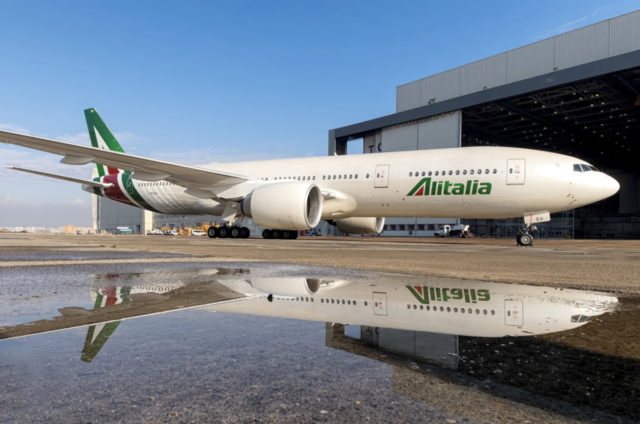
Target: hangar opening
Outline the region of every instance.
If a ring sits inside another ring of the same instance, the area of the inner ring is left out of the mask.
[[[539,226],[538,237],[569,238],[640,238],[640,68],[640,11],[636,11],[406,84],[397,87],[396,113],[329,131],[329,154],[344,154],[348,140],[363,138],[363,153],[485,145],[520,147],[563,153],[581,158],[617,179],[621,186],[619,193],[606,200],[575,210],[552,215],[552,221]],[[511,237],[518,231],[522,218],[510,220],[465,220],[479,236]],[[394,235],[429,235],[426,231],[435,221],[416,218],[412,220],[389,219],[386,227]]]

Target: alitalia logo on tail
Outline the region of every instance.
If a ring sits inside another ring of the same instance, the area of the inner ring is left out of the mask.
[[[426,196],[449,195],[487,195],[491,194],[492,184],[488,182],[481,182],[478,180],[468,180],[464,182],[455,183],[447,180],[433,180],[429,177],[420,180],[406,196]]]

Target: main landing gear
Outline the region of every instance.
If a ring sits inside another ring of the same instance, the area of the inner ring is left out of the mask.
[[[249,228],[245,227],[237,226],[223,226],[219,227],[210,227],[207,232],[207,233],[210,238],[217,238],[215,237],[224,238],[247,238],[250,236],[250,232]]]
[[[526,225],[520,229],[518,234],[516,238],[517,244],[520,246],[525,246],[525,247],[533,245],[533,237],[531,233],[537,230],[537,227],[533,225]]]
[[[293,230],[289,230],[265,229],[262,234],[264,239],[296,239],[298,236],[298,231]]]

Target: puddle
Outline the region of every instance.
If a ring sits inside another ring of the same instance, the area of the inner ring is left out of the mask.
[[[7,269],[0,276],[0,339],[0,421],[103,420],[153,420],[179,417],[183,420],[359,421],[367,413],[376,421],[482,421],[491,420],[557,422],[594,419],[599,422],[630,422],[640,420],[640,300],[600,292],[287,265],[228,263],[217,267],[172,263]],[[469,400],[485,403],[472,408]]]

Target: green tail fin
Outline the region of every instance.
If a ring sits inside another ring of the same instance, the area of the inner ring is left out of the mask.
[[[94,108],[85,109],[84,112],[92,146],[96,148],[120,152],[125,152],[115,137],[108,128],[102,119]],[[111,169],[106,169],[107,167],[97,163],[98,176],[103,176],[114,171]]]

